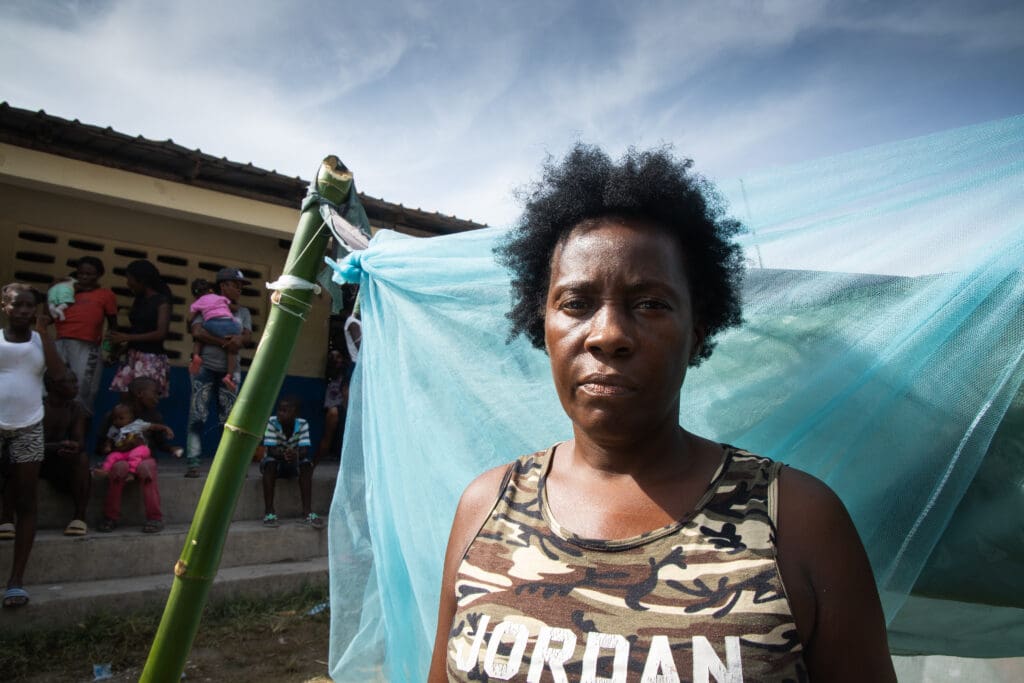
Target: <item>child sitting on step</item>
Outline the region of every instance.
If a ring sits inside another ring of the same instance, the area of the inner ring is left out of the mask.
[[[164,424],[164,418],[157,408],[160,401],[159,384],[150,377],[137,377],[130,382],[127,400],[137,417],[151,423]],[[148,435],[147,441],[152,451],[166,452],[180,459],[185,451],[182,447],[171,444],[167,432],[153,432]]]
[[[173,431],[165,425],[150,423],[136,417],[133,406],[128,403],[120,403],[111,410],[111,425],[107,433],[105,442],[101,449],[101,453],[106,453],[105,459],[101,466],[93,471],[97,476],[105,477],[116,463],[124,461],[128,463],[128,482],[133,479],[140,463],[152,455],[145,435],[149,432],[161,432],[169,439],[173,437]]]
[[[157,466],[148,446],[143,450],[137,450],[134,439],[139,432],[138,422],[150,426],[141,430],[142,434],[173,438],[173,431],[164,425],[136,419],[133,397],[130,393],[125,403],[117,404],[108,417],[108,437],[101,446],[100,454],[109,457],[118,446],[135,451],[135,457],[114,457],[108,464],[105,460],[104,467],[94,471],[97,475],[108,477],[109,481],[104,504],[104,517],[97,527],[98,532],[111,532],[117,527],[121,512],[121,502],[124,485],[135,478],[140,482],[146,521],[142,531],[146,533],[154,533],[163,530],[163,525],[157,477]],[[121,428],[128,427],[136,423],[123,433]],[[181,450],[177,449],[176,455],[180,455]]]
[[[324,521],[311,510],[312,475],[317,460],[310,457],[311,445],[308,422],[297,416],[301,402],[296,396],[286,396],[279,401],[276,415],[270,417],[265,432],[263,443],[267,451],[260,464],[265,504],[264,526],[278,527],[278,519],[274,506],[275,485],[278,478],[298,478],[304,523],[315,529],[323,529]]]
[[[241,323],[234,317],[233,308],[237,310],[237,304],[233,304],[229,298],[214,292],[214,285],[205,279],[197,278],[191,284],[192,295],[196,298],[189,310],[193,316],[202,315],[202,327],[212,335],[222,338],[241,334],[242,328]],[[237,393],[239,384],[241,380],[238,362],[238,353],[225,349],[226,357],[226,373],[221,381],[234,393]],[[190,375],[197,375],[202,364],[201,352],[202,344],[198,341],[193,344],[192,358],[189,368]]]
[[[70,496],[74,507],[73,517],[64,530],[64,536],[82,536],[87,534],[86,511],[91,485],[91,475],[88,456],[85,450],[86,414],[76,399],[79,394],[79,387],[76,375],[69,369],[62,379],[43,378],[45,387],[43,428],[44,434],[44,459],[40,469],[40,477],[48,480],[57,491]]]

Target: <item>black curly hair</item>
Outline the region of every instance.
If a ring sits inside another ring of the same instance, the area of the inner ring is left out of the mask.
[[[90,265],[97,271],[97,276],[102,277],[105,273],[105,267],[101,259],[93,256],[86,255],[78,258],[75,262],[75,266]]]
[[[511,322],[509,342],[522,333],[537,349],[544,349],[544,315],[554,250],[579,224],[602,218],[636,219],[665,231],[680,243],[694,308],[695,321],[705,332],[704,344],[689,362],[693,367],[712,354],[715,334],[742,321],[739,293],[743,264],[742,249],[732,239],[744,230],[740,222],[725,215],[725,203],[707,180],[692,171],[692,159],[676,159],[668,147],[640,151],[630,148],[617,165],[598,147],[577,143],[560,164],[549,158],[543,167],[543,179],[520,194],[525,206],[520,220],[495,251],[499,263],[510,270],[513,306],[506,316]]]
[[[197,278],[192,280],[190,286],[190,290],[193,296],[197,298],[209,293],[214,293],[214,284],[204,278]]]

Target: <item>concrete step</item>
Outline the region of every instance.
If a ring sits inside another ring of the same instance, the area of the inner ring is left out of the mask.
[[[26,586],[31,598],[30,604],[16,610],[0,610],[0,628],[5,632],[21,632],[76,624],[88,615],[100,613],[125,614],[164,607],[173,579],[172,571],[161,574],[96,581],[57,583]],[[254,596],[285,593],[299,590],[303,585],[312,584],[324,585],[328,580],[327,557],[321,557],[302,561],[221,568],[212,586],[209,600],[213,602],[241,596]]]
[[[186,467],[183,461],[169,458],[158,459],[158,478],[163,516],[166,524],[184,524],[191,521],[209,470],[209,461],[203,461],[201,479],[184,479]],[[38,483],[38,525],[40,529],[63,529],[71,519],[73,507],[70,497],[58,492],[45,479]],[[249,520],[262,519],[264,509],[261,478],[257,464],[249,467],[232,520]],[[331,461],[320,464],[313,473],[312,510],[325,516],[330,506],[338,470],[338,461]],[[145,521],[139,483],[133,482],[125,486],[122,502],[121,527],[141,527]],[[297,480],[278,480],[275,495],[275,507],[280,517],[297,517],[302,512]],[[106,479],[94,478],[87,513],[87,522],[92,529],[101,518],[107,486]]]
[[[44,530],[38,533],[25,574],[25,586],[111,579],[128,576],[143,576],[170,572],[182,551],[188,529],[188,524],[167,525],[161,533],[143,534],[138,527],[117,529],[110,533],[93,532],[83,537],[65,537],[60,530]],[[327,555],[327,529],[315,530],[303,524],[301,518],[281,518],[281,525],[276,528],[265,527],[261,521],[239,521],[232,523],[225,544],[220,566],[224,568],[240,566],[310,560]],[[14,543],[0,540],[0,567],[10,567]]]

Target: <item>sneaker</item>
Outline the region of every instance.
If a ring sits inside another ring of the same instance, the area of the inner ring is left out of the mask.
[[[279,525],[278,517],[273,513],[267,513],[263,519],[263,525],[269,527],[278,527]]]
[[[316,513],[311,513],[305,518],[304,523],[314,529],[323,529],[325,525],[323,519],[319,517]]]

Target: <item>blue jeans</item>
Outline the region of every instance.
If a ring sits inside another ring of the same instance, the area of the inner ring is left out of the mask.
[[[202,453],[202,437],[203,429],[208,418],[211,393],[216,386],[218,403],[218,421],[222,428],[238,396],[225,386],[222,381],[226,373],[210,371],[203,365],[197,375],[191,379],[191,390],[186,447],[186,462],[189,467],[197,467]]]
[[[221,338],[241,334],[242,328],[241,324],[233,318],[226,318],[212,318],[203,322],[203,328],[209,333]]]

